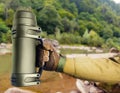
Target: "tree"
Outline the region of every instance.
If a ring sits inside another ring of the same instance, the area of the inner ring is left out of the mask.
[[[119,39],[120,35],[120,29],[117,27],[113,27],[113,36],[118,37]]]
[[[113,39],[112,38],[108,38],[106,41],[106,44],[108,48],[111,48],[115,45]]]
[[[90,38],[89,42],[89,45],[94,46],[101,47],[103,45],[104,41],[95,31],[91,30],[89,34],[90,36],[89,40]]]
[[[68,18],[64,18],[62,21],[63,27],[65,29],[62,29],[66,32],[73,33],[77,31],[78,32],[79,31],[79,27],[78,23],[74,20],[69,20]]]
[[[3,20],[4,17],[5,5],[4,3],[0,3],[0,18],[2,18]]]
[[[55,30],[56,27],[60,27],[61,23],[60,19],[61,21],[61,19],[57,11],[54,6],[48,5],[50,6],[46,6],[39,12],[37,17],[39,26],[42,27],[43,30],[48,32],[48,34],[53,34]]]
[[[14,10],[16,10],[19,6],[20,8],[20,0],[12,0],[9,5],[11,6],[8,6]]]
[[[110,27],[105,27],[103,30],[103,38],[105,39],[112,38],[113,37],[113,33],[112,29],[108,28]]]
[[[61,9],[58,11],[61,17],[64,18],[66,17],[71,20],[76,17],[70,12],[66,10],[62,9]]]
[[[4,36],[5,32],[6,34],[9,29],[1,19],[0,20],[0,42],[4,41],[3,40],[3,34]]]
[[[81,44],[81,36],[80,38],[79,34],[66,33],[62,33],[61,35],[61,39],[58,41],[62,44]]]
[[[101,47],[104,42],[104,40],[93,30],[92,29],[89,33],[88,30],[86,30],[83,36],[82,41],[83,44],[92,46]]]
[[[90,41],[88,40],[90,40],[90,36],[88,30],[87,28],[83,35],[82,39],[82,43],[86,45],[88,45]]]
[[[12,27],[13,20],[14,12],[12,9],[9,9],[8,12],[8,16],[6,20],[6,25],[10,27]]]
[[[37,11],[40,11],[44,6],[44,0],[31,0],[31,7]]]
[[[63,27],[62,32],[66,31],[64,32],[70,32],[71,28],[70,25],[71,27],[70,20],[69,19],[65,17],[65,18],[62,19],[62,20]]]
[[[78,32],[82,37],[84,33],[87,28],[86,27],[86,22],[83,20],[78,20],[79,29]]]
[[[8,32],[12,25],[13,15],[17,8],[22,7],[30,7],[30,10],[32,7],[33,12],[36,14],[37,18],[38,25],[41,27],[44,32],[42,34],[44,37],[49,36],[53,38],[57,37],[58,40],[58,37],[61,42],[62,38],[61,40],[62,36],[66,41],[70,43],[70,41],[67,41],[65,38],[69,39],[73,43],[79,43],[75,40],[77,39],[82,40],[82,45],[83,44],[90,45],[101,46],[102,42],[107,41],[109,41],[110,37],[112,39],[115,45],[115,47],[119,46],[119,42],[115,39],[119,39],[120,35],[120,4],[116,4],[111,0],[0,0],[0,22],[2,22],[0,26],[0,39],[5,42],[7,37]],[[82,39],[80,38],[81,35],[84,38]],[[57,34],[56,36],[53,34]],[[70,39],[71,37],[74,39]],[[59,33],[55,32],[58,31]],[[85,30],[88,29],[88,31]]]

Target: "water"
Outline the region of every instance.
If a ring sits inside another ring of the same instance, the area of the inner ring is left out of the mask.
[[[10,73],[11,72],[11,68],[12,60],[11,62],[12,58],[11,60],[11,54],[7,54],[5,55],[0,55],[0,74]]]

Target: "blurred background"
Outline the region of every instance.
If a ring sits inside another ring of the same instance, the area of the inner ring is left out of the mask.
[[[112,0],[0,0],[0,93],[4,93],[4,91],[10,87],[12,87],[10,83],[11,61],[12,47],[11,34],[12,22],[14,14],[17,8],[22,7],[26,7],[30,9],[36,14],[38,26],[40,26],[42,29],[41,37],[46,38],[48,38],[56,40],[60,43],[60,49],[62,54],[84,54],[95,53],[93,54],[100,53],[107,53],[112,49],[119,51],[120,49],[120,7],[119,0],[117,0],[117,4]],[[68,93],[73,90],[77,90],[75,83],[76,79],[73,78],[63,74],[59,74],[55,72],[43,72],[43,74],[41,80],[41,85],[22,88],[26,89],[40,93],[55,93],[58,91],[60,91],[64,93]],[[112,93],[113,89],[112,85],[107,84],[103,84],[103,87]],[[120,92],[113,92],[114,93],[120,93]],[[120,89],[117,90],[120,91]]]

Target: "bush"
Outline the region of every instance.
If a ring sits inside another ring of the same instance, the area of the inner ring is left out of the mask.
[[[79,35],[68,33],[63,33],[62,32],[61,37],[59,41],[61,44],[71,44],[69,45],[74,44],[81,44],[81,37]]]
[[[6,37],[4,36],[8,31],[9,29],[1,19],[0,20],[0,42],[4,42]]]
[[[106,44],[108,48],[110,48],[114,47],[120,50],[120,38],[119,38],[113,37],[115,38],[110,38],[106,40]]]
[[[86,30],[83,36],[82,41],[83,44],[92,46],[101,47],[103,45],[104,41],[96,32],[92,30],[88,33],[88,30]]]

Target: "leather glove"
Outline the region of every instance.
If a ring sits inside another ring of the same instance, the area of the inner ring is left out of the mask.
[[[36,52],[37,50],[36,58],[37,56],[36,60],[37,58],[36,63],[37,61],[37,66],[42,67],[43,67],[44,70],[52,71],[56,71],[60,58],[60,55],[57,53],[55,48],[51,41],[47,39],[43,39],[41,42],[43,43],[41,44],[39,44],[36,49],[37,49]]]

